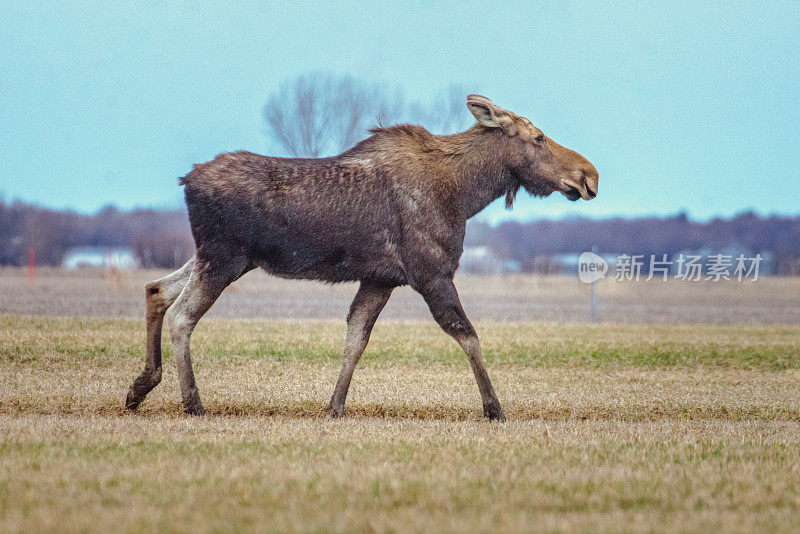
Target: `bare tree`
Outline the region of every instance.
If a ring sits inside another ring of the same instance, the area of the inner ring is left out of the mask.
[[[392,90],[383,84],[362,82],[349,76],[336,76],[325,73],[310,73],[282,83],[276,93],[269,98],[263,109],[267,135],[290,156],[318,157],[335,154],[351,147],[367,136],[370,127],[401,122],[421,123],[437,133],[451,133],[469,124],[469,116],[464,105],[465,90],[453,86],[441,97],[429,104],[408,102],[400,88]]]
[[[299,155],[318,158],[328,147],[333,120],[338,113],[338,103],[341,99],[334,89],[337,81],[328,76],[314,75],[302,76],[291,82],[286,82],[282,84],[277,94],[270,98],[264,108],[263,114],[270,133],[276,142],[292,155]],[[337,113],[326,113],[337,108]]]
[[[473,91],[468,91],[459,85],[452,85],[431,101],[426,103],[413,101],[408,103],[405,110],[401,112],[402,121],[412,123],[418,123],[424,126],[433,133],[442,134],[454,133],[463,130],[474,122],[471,115],[466,111],[465,104],[466,95]]]

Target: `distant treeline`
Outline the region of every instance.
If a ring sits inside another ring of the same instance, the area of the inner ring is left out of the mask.
[[[130,248],[138,256],[143,267],[176,267],[190,257],[194,247],[185,210],[165,211],[146,209],[120,211],[112,207],[105,208],[93,215],[84,215],[69,211],[52,210],[21,202],[8,204],[0,200],[0,265],[23,265],[27,264],[29,247],[34,247],[39,265],[59,265],[66,252],[73,247],[85,246]]]
[[[507,222],[494,226],[474,220],[468,226],[466,245],[486,245],[497,257],[518,262],[524,270],[533,270],[538,258],[560,254],[579,253],[595,248],[601,254],[674,254],[685,251],[739,249],[752,253],[770,253],[778,274],[798,274],[800,251],[800,217],[761,217],[753,213],[744,213],[729,219],[715,219],[706,223],[694,222],[682,214],[671,217],[630,219],[617,218],[600,220],[582,219],[526,222]],[[20,202],[8,204],[0,199],[0,265],[26,265],[29,247],[35,248],[38,264],[58,266],[68,249],[81,246],[128,247],[137,255],[144,267],[178,267],[192,254],[193,244],[185,210],[166,211],[146,209],[123,211],[108,207],[93,215],[84,215],[69,211],[58,211]]]
[[[707,250],[723,253],[732,249],[752,254],[770,254],[777,274],[798,274],[800,251],[800,217],[761,217],[751,211],[726,219],[717,218],[707,222],[694,222],[684,214],[663,218],[652,217],[635,219],[613,218],[600,220],[584,219],[526,222],[505,222],[493,227],[478,221],[468,224],[466,245],[486,245],[499,257],[520,262],[524,270],[533,270],[537,258],[559,254],[578,253],[595,249],[601,254],[645,255],[645,264],[650,254],[671,256],[681,252]]]

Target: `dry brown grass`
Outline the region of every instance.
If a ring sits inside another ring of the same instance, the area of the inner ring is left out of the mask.
[[[210,417],[180,416],[178,386],[168,349],[164,381],[134,415],[122,410],[125,390],[142,365],[143,324],[137,320],[0,316],[0,531],[137,531],[148,529],[183,531],[611,531],[793,531],[800,509],[800,326],[592,325],[478,323],[492,377],[510,421],[502,425],[482,420],[479,397],[467,363],[453,342],[430,323],[381,321],[354,378],[345,420],[331,421],[321,417],[337,376],[344,321],[202,321],[193,338],[196,374]]]
[[[119,417],[1,416],[3,439],[0,472],[3,478],[2,523],[5,530],[109,531],[167,530],[276,531],[524,531],[553,529],[595,531],[791,531],[796,524],[798,507],[797,424],[785,422],[663,419],[651,422],[593,421],[514,421],[504,424],[396,419],[352,419],[340,421],[279,417],[210,417],[198,421],[164,415]]]

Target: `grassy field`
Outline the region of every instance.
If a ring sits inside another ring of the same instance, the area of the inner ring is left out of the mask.
[[[478,393],[464,355],[432,322],[381,320],[353,380],[346,419],[331,421],[322,416],[337,374],[344,333],[343,320],[205,320],[193,335],[195,369],[208,417],[181,416],[173,361],[165,345],[165,378],[135,415],[123,412],[125,390],[142,365],[144,334],[142,320],[1,315],[0,320],[0,531],[138,531],[143,529],[241,531],[666,531],[794,531],[800,516],[800,326],[517,323],[477,322],[489,369],[509,420],[503,424],[482,421]]]

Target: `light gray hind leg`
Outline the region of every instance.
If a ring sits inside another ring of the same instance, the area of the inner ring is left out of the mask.
[[[246,270],[247,262],[244,257],[218,257],[213,261],[204,261],[198,258],[195,262],[187,283],[174,303],[167,311],[166,318],[172,342],[179,380],[183,406],[186,413],[194,415],[203,415],[205,411],[201,402],[193,371],[190,355],[190,337],[197,323],[213,304],[226,287],[241,276]]]
[[[344,359],[338,380],[326,413],[331,417],[343,417],[345,401],[355,367],[367,344],[373,327],[376,320],[391,295],[393,288],[374,284],[363,281],[351,305],[347,321],[347,334],[344,353]]]
[[[164,315],[169,306],[175,301],[187,283],[194,261],[194,256],[184,266],[167,276],[145,285],[147,343],[145,368],[129,388],[126,400],[126,408],[132,410],[136,409],[150,391],[161,382],[162,374],[162,360],[161,347],[162,327]]]

